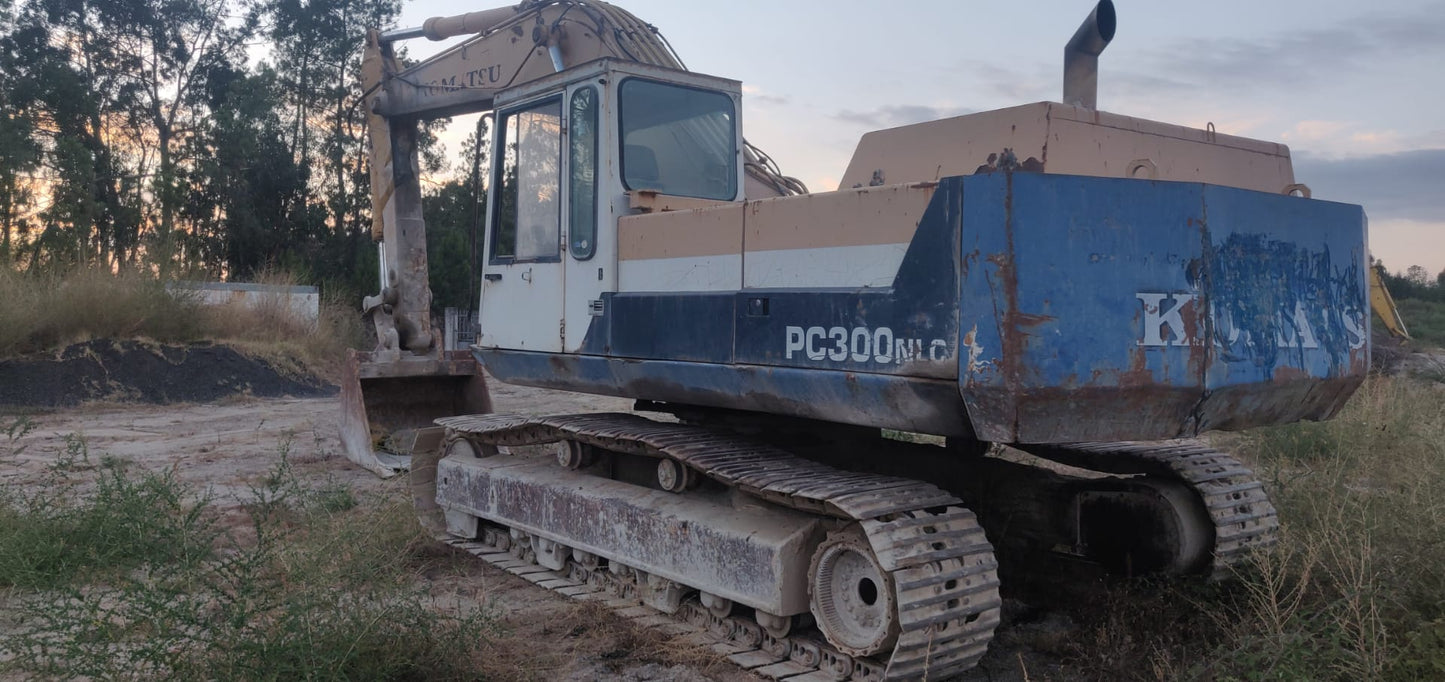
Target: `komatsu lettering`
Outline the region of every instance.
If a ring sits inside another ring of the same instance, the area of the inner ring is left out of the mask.
[[[1142,305],[1143,317],[1142,337],[1136,344],[1143,347],[1194,346],[1204,345],[1204,312],[1200,308],[1199,295],[1192,293],[1172,293],[1140,292],[1135,295]],[[1233,347],[1240,342],[1249,347],[1256,347],[1260,333],[1272,337],[1267,340],[1279,348],[1317,349],[1321,347],[1318,334],[1303,303],[1296,302],[1294,308],[1279,311],[1272,320],[1267,319],[1255,333],[1238,323],[1229,312],[1209,312],[1214,345],[1218,347]],[[1365,342],[1363,315],[1354,310],[1339,317],[1351,349],[1362,348]]]
[[[788,326],[785,331],[785,358],[790,360],[797,356],[805,357],[809,360],[839,362],[849,361],[857,363],[872,362],[879,364],[899,364],[918,361],[933,362],[944,361],[951,357],[948,342],[942,339],[897,338],[889,327],[814,327]]]

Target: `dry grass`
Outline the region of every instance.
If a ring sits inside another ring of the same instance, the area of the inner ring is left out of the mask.
[[[63,274],[24,275],[0,268],[0,320],[0,358],[55,349],[96,338],[148,339],[164,343],[187,343],[206,340],[227,344],[299,376],[310,374],[336,380],[345,349],[362,344],[363,332],[359,314],[349,302],[323,300],[318,321],[312,322],[289,308],[281,295],[263,297],[254,305],[205,306],[184,289],[168,289],[163,282],[136,272],[111,273],[98,270],[79,270]],[[256,278],[262,284],[295,285],[295,277],[270,271]]]
[[[0,357],[53,349],[96,338],[123,338],[144,337],[166,342],[186,342],[205,338],[196,303],[184,297],[170,296],[161,282],[136,273],[126,272],[114,274],[96,270],[81,270],[65,274],[22,275],[6,268],[0,268],[0,321]]]
[[[1284,540],[1242,577],[1246,597],[1227,644],[1227,658],[1256,669],[1323,679],[1418,679],[1445,676],[1445,556],[1445,385],[1406,378],[1374,377],[1363,386],[1340,417],[1330,422],[1260,430],[1241,437],[1239,447],[1269,484],[1282,520]]]
[[[264,359],[281,369],[290,369],[299,374],[311,373],[336,381],[339,377],[345,349],[362,345],[364,334],[360,313],[354,303],[331,298],[323,299],[319,312],[319,319],[314,322],[296,313],[281,294],[260,296],[249,305],[233,304],[205,307],[201,314],[202,326],[209,338],[226,343],[250,355]],[[299,283],[294,276],[284,272],[264,271],[255,278],[255,283],[276,286],[294,286]]]

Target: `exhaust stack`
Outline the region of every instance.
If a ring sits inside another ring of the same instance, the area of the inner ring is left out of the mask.
[[[1098,57],[1114,37],[1116,26],[1116,15],[1112,0],[1101,0],[1066,45],[1064,55],[1064,72],[1063,103],[1093,109],[1097,109],[1097,79]]]

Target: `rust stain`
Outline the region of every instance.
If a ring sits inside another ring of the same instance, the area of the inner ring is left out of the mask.
[[[1016,267],[1013,216],[1013,173],[1006,173],[1006,192],[1004,200],[1005,218],[1006,254],[996,254],[989,259],[998,267],[997,275],[1001,284],[1005,300],[1005,309],[1000,330],[1002,345],[1000,363],[1003,377],[1010,394],[1014,396],[1021,396],[1024,362],[1024,335],[1019,328],[1018,289],[1018,275]],[[1013,413],[1008,421],[1012,434],[1017,438],[1019,431],[1017,403],[1011,405]]]
[[[1138,345],[1129,350],[1130,361],[1128,369],[1120,373],[1118,377],[1118,386],[1130,388],[1150,386],[1156,383],[1153,375],[1148,368],[1146,348]]]
[[[1210,361],[1209,345],[1205,328],[1208,323],[1206,306],[1202,305],[1200,297],[1196,297],[1181,306],[1181,317],[1189,349],[1187,364],[1191,376],[1203,377]]]
[[[1017,324],[1023,327],[1035,327],[1058,319],[1054,316],[1039,314],[1019,313],[1015,316]]]
[[[1272,376],[1272,380],[1276,383],[1286,383],[1298,380],[1308,380],[1312,379],[1311,375],[1302,369],[1286,365],[1275,366]]]
[[[1351,373],[1363,373],[1368,370],[1369,360],[1367,349],[1368,345],[1365,345],[1358,348],[1352,348],[1349,352],[1349,363]]]

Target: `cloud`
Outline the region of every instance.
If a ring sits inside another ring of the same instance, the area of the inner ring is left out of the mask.
[[[1278,135],[1279,139],[1304,154],[1316,154],[1322,157],[1361,156],[1391,154],[1414,149],[1439,147],[1443,145],[1427,142],[1428,136],[1421,136],[1417,139],[1407,137],[1394,130],[1384,129],[1367,129],[1354,122],[1331,120],[1303,120]]]
[[[1308,153],[1295,154],[1294,162],[1296,179],[1309,185],[1315,198],[1361,204],[1372,218],[1440,222],[1445,220],[1445,149],[1425,149],[1403,152],[1331,159]]]
[[[1302,86],[1320,79],[1332,79],[1363,64],[1440,51],[1445,47],[1445,23],[1438,19],[1445,11],[1443,3],[1420,9],[1413,13],[1378,13],[1362,16],[1336,27],[1289,32],[1258,39],[1219,38],[1195,38],[1152,56],[1159,68],[1150,71],[1174,74],[1181,79],[1217,85],[1226,84],[1236,87],[1257,87]]]
[[[742,84],[741,90],[747,101],[753,103],[778,106],[787,105],[790,101],[789,97],[766,93],[760,87],[749,84]]]
[[[868,111],[860,112],[843,110],[833,115],[833,118],[846,122],[858,124],[874,129],[888,128],[974,113],[975,109],[947,106],[942,107],[926,105],[888,105]]]

